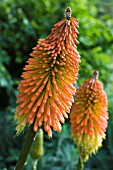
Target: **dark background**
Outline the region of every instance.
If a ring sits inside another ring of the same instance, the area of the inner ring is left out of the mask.
[[[50,32],[55,23],[64,18],[64,11],[69,5],[73,11],[72,16],[78,19],[80,28],[79,29],[80,35],[79,33],[78,40],[80,41],[80,45],[78,45],[78,50],[81,56],[81,61],[77,87],[87,78],[91,76],[94,69],[99,70],[100,74],[99,79],[103,84],[108,97],[109,107],[108,106],[109,114],[109,126],[108,126],[106,139],[103,143],[103,147],[99,149],[98,154],[92,156],[85,165],[86,170],[113,170],[113,4],[112,0],[62,0],[58,1],[52,0],[0,0],[0,170],[6,170],[4,169],[13,170],[19,155],[21,147],[27,132],[27,127],[17,138],[15,130],[15,122],[13,118],[16,105],[16,95],[18,94],[17,87],[21,78],[20,77],[23,68],[27,60],[32,49],[36,44],[39,38],[45,38]],[[70,134],[70,128],[69,119],[67,119],[65,125],[63,125],[63,131],[60,133],[53,132],[53,138],[50,139],[45,133],[44,136],[44,146],[45,154],[40,160],[37,167],[40,170],[75,170],[78,159],[78,155],[76,147],[74,144]],[[28,156],[27,165],[25,166],[25,170],[31,170],[31,163],[30,156]]]

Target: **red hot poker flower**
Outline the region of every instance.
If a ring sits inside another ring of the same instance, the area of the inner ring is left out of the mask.
[[[70,114],[72,132],[72,136],[78,148],[82,162],[84,162],[89,158],[87,157],[93,153],[95,153],[102,144],[103,139],[105,139],[105,134],[107,126],[108,115],[107,108],[107,99],[106,94],[103,89],[103,84],[98,80],[97,79],[98,75],[98,71],[95,71],[92,78],[87,79],[83,85],[81,85],[76,94],[75,103],[72,107],[71,116]]]
[[[21,131],[25,126],[28,121],[29,126],[34,123],[34,131],[37,131],[44,121],[44,128],[48,135],[52,136],[51,126],[55,131],[61,132],[61,123],[64,123],[64,117],[66,118],[68,117],[67,113],[69,113],[73,102],[74,102],[73,96],[75,93],[75,87],[73,86],[76,82],[78,73],[78,66],[80,61],[80,57],[78,53],[76,48],[77,48],[75,44],[78,44],[78,41],[76,40],[78,32],[76,28],[78,28],[78,22],[75,18],[71,17],[71,10],[69,6],[65,12],[66,18],[55,24],[49,36],[44,39],[39,40],[37,46],[33,48],[34,51],[30,54],[31,58],[29,58],[27,62],[29,64],[25,66],[24,71],[22,75],[23,80],[20,81],[19,89],[19,93],[17,102],[19,105],[16,110],[15,117],[17,120],[17,128],[16,126],[17,133]]]

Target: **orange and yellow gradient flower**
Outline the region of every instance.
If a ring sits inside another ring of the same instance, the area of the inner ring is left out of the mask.
[[[17,119],[17,128],[16,126],[17,133],[21,131],[25,126],[28,121],[28,125],[34,124],[34,131],[37,131],[39,127],[43,125],[45,130],[49,136],[52,136],[52,129],[59,132],[61,131],[61,123],[64,123],[64,117],[66,118],[68,117],[67,113],[69,113],[73,102],[74,102],[73,96],[76,90],[73,85],[76,84],[77,77],[78,73],[78,68],[80,60],[80,57],[77,51],[76,44],[80,43],[76,40],[78,32],[77,30],[78,26],[78,22],[75,18],[71,17],[71,10],[69,6],[65,12],[65,17],[66,18],[55,24],[50,34],[44,39],[39,40],[37,45],[33,49],[34,51],[30,54],[31,58],[29,58],[27,62],[29,64],[25,66],[24,71],[22,75],[23,80],[20,81],[18,98],[17,103],[20,105],[16,108],[15,119]]]
[[[107,99],[106,94],[103,89],[103,85],[98,79],[97,81],[98,75],[98,71],[94,71],[93,76],[92,78],[87,79],[83,85],[81,85],[79,89],[77,89],[76,97],[75,99],[75,103],[72,107],[72,110],[70,116],[71,126],[72,132],[72,136],[76,144],[79,151],[80,157],[82,161],[83,162],[85,162],[88,158],[90,154],[91,156],[93,152],[94,154],[102,144],[103,139],[105,139],[105,134],[108,123],[107,120],[108,120],[107,103]]]

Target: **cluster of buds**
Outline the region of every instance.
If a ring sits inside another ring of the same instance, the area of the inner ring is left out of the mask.
[[[74,86],[76,83],[78,72],[78,68],[80,60],[80,57],[78,53],[76,48],[76,44],[80,43],[76,40],[78,32],[77,30],[78,26],[78,22],[75,18],[71,17],[71,9],[68,7],[65,12],[65,17],[66,18],[55,24],[49,36],[44,39],[39,40],[37,45],[33,49],[34,51],[29,55],[31,56],[28,60],[23,72],[22,76],[23,80],[21,80],[18,89],[19,91],[17,103],[20,105],[16,108],[15,119],[17,119],[17,128],[16,126],[17,133],[21,131],[25,126],[27,122],[29,125],[34,124],[34,131],[37,131],[39,127],[43,125],[45,130],[49,136],[52,136],[52,129],[59,132],[61,131],[61,123],[64,123],[64,117],[66,118],[68,117],[67,113],[69,113],[71,107],[74,100],[73,95],[75,95],[76,90]]]
[[[97,81],[98,75],[98,71],[94,71],[93,76],[93,77],[86,80],[84,84],[80,86],[77,90],[75,101],[75,103],[72,107],[71,115],[70,116],[72,132],[72,136],[78,148],[81,160],[84,162],[88,159],[89,155],[92,155],[92,153],[95,153],[102,144],[103,139],[105,139],[105,134],[107,126],[108,115],[107,108],[107,99],[106,94],[103,89],[103,85],[98,79]]]

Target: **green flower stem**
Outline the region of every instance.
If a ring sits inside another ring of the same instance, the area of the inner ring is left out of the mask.
[[[79,157],[77,168],[77,170],[83,170],[84,169],[84,165],[80,158]]]
[[[34,160],[36,161],[33,161],[32,168],[32,170],[37,170],[37,166],[38,160]]]
[[[15,170],[23,170],[24,165],[27,157],[30,149],[33,141],[36,134],[36,132],[34,132],[33,127],[33,125],[31,125],[31,126],[28,133],[27,137],[23,145],[23,147],[20,154],[19,158],[17,162]]]

